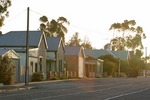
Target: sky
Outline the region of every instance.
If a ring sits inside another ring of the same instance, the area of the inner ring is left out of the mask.
[[[32,30],[36,30],[38,29],[40,24],[39,19],[42,15],[48,16],[49,20],[54,19],[56,19],[61,16],[67,18],[70,23],[70,25],[66,27],[68,28],[68,32],[66,35],[66,41],[68,41],[72,36],[75,32],[78,32],[81,39],[88,37],[93,47],[97,49],[101,49],[103,48],[105,44],[109,42],[113,35],[113,32],[109,31],[110,25],[117,22],[121,23],[125,20],[135,20],[137,25],[142,27],[147,37],[143,42],[144,46],[144,48],[147,47],[147,55],[149,55],[150,45],[148,45],[150,41],[150,16],[149,11],[150,7],[149,4],[149,0],[12,0],[12,5],[9,9],[10,14],[8,18],[6,18],[4,25],[0,30],[4,33],[2,34],[4,34],[10,31],[26,30],[26,26],[27,26],[26,22],[27,12],[27,7],[30,7],[30,20],[29,29]]]

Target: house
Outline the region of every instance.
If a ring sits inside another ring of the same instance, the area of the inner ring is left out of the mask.
[[[14,74],[14,78],[15,80],[14,79],[15,83],[19,82],[20,74],[19,76],[20,64],[19,66],[20,62],[20,57],[14,50],[6,49],[0,49],[0,57],[8,56],[11,60],[12,62],[15,67],[14,72],[15,70]]]
[[[107,55],[111,55],[116,58],[120,58],[122,60],[129,60],[127,59],[131,58],[132,55],[130,54],[132,54],[131,51],[114,51],[101,49],[99,50],[85,50],[85,54],[86,53],[90,56],[98,59],[100,56]]]
[[[85,56],[83,48],[80,46],[65,46],[65,57],[67,72],[67,77],[75,77],[84,78],[85,76],[85,74],[84,71],[85,73],[84,68],[84,62]]]
[[[95,71],[92,70],[95,70],[96,67],[95,68],[93,67],[96,66],[96,64],[95,62],[95,65],[94,64],[93,62],[93,66],[91,63],[91,65],[87,65],[87,62],[89,64],[90,63],[89,60],[90,59],[94,61],[94,58],[96,60],[97,59],[98,60],[100,64],[98,65],[102,65],[102,66],[98,68],[101,70],[97,71],[98,72],[100,73],[95,75],[97,76],[95,77],[100,76],[104,73],[103,72],[103,60],[100,60],[99,57],[102,56],[107,55],[111,55],[115,58],[120,58],[122,60],[128,60],[133,56],[133,52],[129,51],[114,51],[101,49],[99,50],[85,50],[85,55],[90,58],[86,59],[85,63],[86,75],[88,77],[93,77],[94,76],[94,72],[93,74],[91,73]],[[89,72],[90,70],[90,73],[87,73]],[[88,72],[87,71],[88,69]]]
[[[32,77],[31,77],[33,73],[38,72],[40,72],[44,74],[44,79],[46,79],[46,63],[46,59],[47,47],[48,49],[46,38],[42,31],[29,31],[29,66],[28,64],[29,68],[28,71],[29,79],[27,80],[31,81]],[[18,81],[23,82],[25,79],[25,69],[26,63],[25,65],[26,59],[26,31],[11,31],[7,33],[0,36],[0,48],[3,49],[3,48],[12,49],[20,56],[20,66],[19,70],[20,76],[20,80]]]
[[[102,77],[103,75],[103,63],[104,61],[103,60],[92,57],[87,53],[89,52],[85,52],[85,56],[86,56],[84,64],[86,65],[84,65],[85,67],[85,76],[88,78]]]
[[[61,78],[65,77],[65,69],[66,71],[64,64],[64,53],[65,55],[64,45],[61,37],[48,37],[46,38],[48,46],[47,55],[47,62],[46,60],[47,67],[48,79],[57,78],[55,77]]]

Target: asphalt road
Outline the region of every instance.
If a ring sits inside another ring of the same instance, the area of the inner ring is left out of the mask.
[[[70,80],[58,82],[50,82],[35,84],[34,84],[29,85],[33,87],[33,89],[21,91],[12,92],[0,93],[0,100],[150,100],[150,78],[103,78],[99,79],[95,79],[79,80]]]

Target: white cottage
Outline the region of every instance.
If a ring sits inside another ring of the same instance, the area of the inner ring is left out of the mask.
[[[31,81],[31,75],[35,72],[42,72],[44,74],[44,78],[46,81],[46,53],[48,47],[47,44],[45,36],[42,31],[29,31],[29,66],[29,74],[28,72],[29,77],[29,81]],[[0,36],[0,48],[5,48],[12,49],[16,52],[17,52],[20,57],[20,71],[19,69],[20,77],[20,82],[23,82],[25,77],[25,72],[26,50],[26,31],[11,31],[7,33]]]

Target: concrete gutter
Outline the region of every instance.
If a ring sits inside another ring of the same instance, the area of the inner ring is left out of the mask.
[[[3,92],[13,92],[17,91],[26,90],[32,89],[32,87],[26,86],[6,86],[2,85],[4,86],[0,86],[0,93]]]

